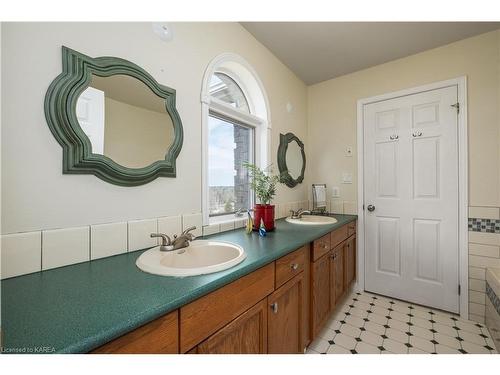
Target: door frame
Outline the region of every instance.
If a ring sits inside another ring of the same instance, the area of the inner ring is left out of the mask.
[[[461,287],[459,298],[459,311],[462,318],[468,319],[469,302],[468,291],[468,147],[467,84],[467,76],[462,76],[456,78],[432,83],[357,100],[357,163],[358,173],[357,210],[358,217],[357,240],[357,279],[355,287],[359,290],[365,290],[365,237],[364,204],[364,124],[363,120],[364,106],[373,103],[433,90],[457,85],[458,101],[460,108],[458,116],[458,175],[459,200],[458,204],[459,262],[459,278],[458,282]]]

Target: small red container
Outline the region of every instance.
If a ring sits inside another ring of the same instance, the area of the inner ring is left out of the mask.
[[[268,204],[265,205],[261,204],[255,204],[254,209],[254,219],[253,230],[258,231],[260,226],[261,220],[263,220],[266,231],[273,231],[275,228],[275,219],[274,221],[275,213],[275,206]]]

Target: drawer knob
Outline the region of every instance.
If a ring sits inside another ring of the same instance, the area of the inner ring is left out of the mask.
[[[292,263],[294,264],[291,264],[291,269],[293,270],[297,270],[299,266],[300,265],[296,263]]]
[[[276,302],[270,305],[271,309],[272,307],[273,313],[277,314],[278,312],[278,303]]]
[[[328,248],[327,244],[323,244],[323,248],[325,249],[329,249]]]

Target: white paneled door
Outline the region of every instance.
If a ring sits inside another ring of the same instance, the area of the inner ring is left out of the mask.
[[[457,85],[364,105],[364,151],[365,253],[365,290],[453,312],[459,312],[458,271],[459,252],[458,239],[458,168],[457,107]]]

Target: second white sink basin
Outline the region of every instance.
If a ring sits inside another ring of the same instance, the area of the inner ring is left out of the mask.
[[[190,276],[206,274],[221,271],[232,267],[240,263],[246,258],[246,254],[241,246],[227,242],[206,240],[195,240],[187,247],[177,250],[166,252],[160,251],[159,246],[146,251],[140,255],[136,262],[137,267],[146,272],[158,275],[169,276]]]
[[[320,225],[333,224],[337,223],[337,219],[333,218],[334,217],[315,215],[305,215],[298,219],[294,219],[290,217],[286,217],[286,221],[294,224],[309,225]]]

